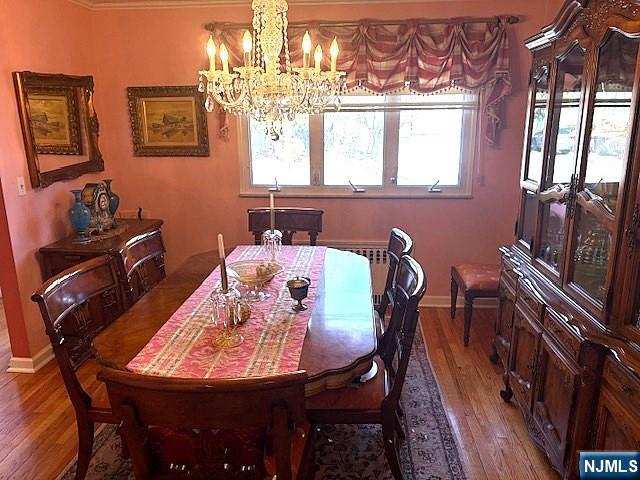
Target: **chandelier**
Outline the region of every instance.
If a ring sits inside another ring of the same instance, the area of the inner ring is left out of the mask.
[[[218,49],[211,35],[205,48],[209,58],[209,69],[198,72],[200,76],[199,91],[206,92],[205,109],[212,113],[216,102],[226,111],[239,115],[248,115],[255,120],[266,124],[265,132],[275,141],[282,133],[282,120],[295,120],[297,114],[320,114],[330,103],[339,108],[339,97],[344,84],[343,77],[346,73],[335,70],[339,51],[336,37],[332,43],[330,49],[331,66],[329,71],[322,71],[321,64],[323,53],[320,45],[316,46],[314,53],[314,67],[309,66],[312,43],[308,31],[304,35],[302,43],[303,57],[301,66],[291,66],[287,30],[288,25],[287,14],[288,6],[286,0],[253,0],[252,7],[254,14],[252,25],[254,36],[247,30],[244,34],[242,44],[244,55],[244,65],[229,70],[229,53],[223,42]],[[216,53],[220,53],[221,69],[217,68]],[[281,55],[284,48],[284,66],[281,61]]]

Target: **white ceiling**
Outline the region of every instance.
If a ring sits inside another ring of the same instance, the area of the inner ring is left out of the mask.
[[[228,5],[251,5],[251,0],[69,0],[76,3],[92,9],[127,9],[160,8],[191,7],[199,6]],[[321,5],[334,4],[359,4],[363,3],[367,4],[376,3],[422,3],[435,0],[287,0],[291,4],[317,4]]]

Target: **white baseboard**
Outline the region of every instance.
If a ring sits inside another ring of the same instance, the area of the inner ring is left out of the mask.
[[[450,308],[451,302],[450,296],[424,296],[420,304],[420,307],[440,308]],[[474,308],[497,308],[497,299],[493,298],[479,298],[474,301]],[[462,296],[458,296],[456,304],[457,308],[464,308],[464,299]]]
[[[54,358],[54,354],[51,346],[49,345],[38,352],[32,357],[11,357],[9,361],[7,372],[12,373],[34,373],[36,372]]]

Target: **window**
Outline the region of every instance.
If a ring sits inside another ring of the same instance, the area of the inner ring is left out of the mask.
[[[271,140],[260,123],[240,119],[240,131],[248,135],[239,135],[241,150],[245,152],[242,178],[241,195],[263,195],[266,187],[282,186],[282,195],[303,196],[470,196],[478,104],[477,96],[456,92],[425,96],[406,94],[381,96],[369,95],[350,95],[341,97],[340,111],[330,110],[321,115],[299,116],[295,121],[283,123],[279,141]]]

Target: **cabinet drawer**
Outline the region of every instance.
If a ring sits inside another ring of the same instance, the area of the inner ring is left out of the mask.
[[[640,380],[632,374],[628,372],[621,366],[611,359],[607,359],[604,369],[603,378],[610,388],[622,401],[626,405],[630,411],[638,412],[640,409]]]
[[[516,304],[522,308],[527,309],[533,314],[538,321],[541,321],[545,305],[541,296],[537,291],[535,284],[530,278],[522,278],[518,283]]]
[[[517,265],[507,256],[503,255],[502,258],[501,273],[500,280],[502,285],[510,289],[515,293],[518,281],[522,274]]]
[[[579,357],[581,345],[584,340],[580,335],[576,328],[570,325],[566,316],[561,314],[550,308],[546,308],[544,312],[543,323],[548,333],[554,340],[560,346],[568,353],[571,358],[577,361]]]

